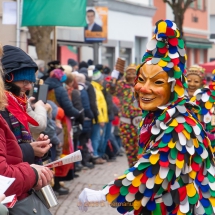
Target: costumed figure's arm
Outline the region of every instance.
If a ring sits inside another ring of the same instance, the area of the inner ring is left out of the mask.
[[[197,114],[196,114],[199,121],[200,121],[204,128],[206,132],[209,139],[210,139],[213,150],[215,153],[215,91],[213,88],[213,83],[209,85],[209,88],[204,88],[200,89],[195,92],[193,97],[189,100],[192,102],[193,102],[199,106],[200,108]]]
[[[102,201],[107,200],[111,206],[116,207],[119,213],[123,214],[133,210],[135,215],[142,214],[165,214],[175,208],[175,212],[180,211],[180,214],[206,214],[205,208],[207,200],[208,207],[212,210],[212,203],[203,197],[208,194],[206,192],[214,192],[215,187],[214,168],[211,163],[213,156],[211,152],[210,143],[200,124],[187,112],[185,106],[181,106],[168,110],[160,116],[151,129],[152,134],[151,139],[145,152],[133,167],[125,171],[124,175],[119,177],[109,184],[101,191],[88,191],[84,194],[80,195],[83,206],[85,210],[84,203],[93,201]],[[203,183],[208,180],[210,182],[208,186]],[[81,196],[85,195],[85,202]]]

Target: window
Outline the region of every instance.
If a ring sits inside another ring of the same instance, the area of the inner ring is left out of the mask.
[[[191,8],[195,8],[195,1],[194,1],[188,6]]]
[[[115,48],[111,47],[105,47],[103,46],[101,47],[102,51],[101,49],[102,55],[102,63],[103,65],[107,65],[109,67],[111,68],[109,69],[113,70],[114,66],[115,54]]]
[[[203,4],[202,0],[198,0],[197,3],[197,9],[202,10],[203,10]]]

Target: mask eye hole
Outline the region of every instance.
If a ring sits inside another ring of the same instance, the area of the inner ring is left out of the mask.
[[[165,83],[162,81],[157,81],[154,83],[160,85],[163,84]]]
[[[139,77],[138,76],[138,81],[143,82],[145,80],[143,78]]]

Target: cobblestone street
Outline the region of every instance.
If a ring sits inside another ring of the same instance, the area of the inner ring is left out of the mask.
[[[125,155],[122,157],[117,157],[117,160],[114,162],[109,162],[105,164],[101,165],[96,165],[94,169],[90,170],[83,170],[78,173],[80,177],[76,178],[76,179],[66,183],[66,186],[70,188],[70,194],[65,196],[58,196],[59,202],[58,206],[54,207],[51,211],[53,215],[80,215],[84,213],[80,211],[77,206],[78,200],[78,196],[85,187],[91,188],[97,190],[101,189],[107,183],[111,181],[118,176],[122,175],[123,173],[128,167],[126,156]],[[90,207],[86,213],[83,214],[90,215],[115,215],[119,214],[116,210],[112,208],[106,203],[105,205],[101,206],[94,207]]]

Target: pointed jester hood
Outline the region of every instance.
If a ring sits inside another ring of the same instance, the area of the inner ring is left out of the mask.
[[[144,64],[154,65],[158,65],[167,73],[169,78],[167,82],[172,83],[171,88],[170,103],[173,104],[183,99],[185,93],[185,89],[187,86],[186,80],[184,76],[185,70],[185,65],[187,58],[186,52],[184,48],[184,40],[180,37],[180,33],[175,23],[169,20],[161,20],[156,23],[155,35],[154,35],[147,45],[147,50],[142,59],[142,63],[143,62],[137,70],[137,76],[139,75],[140,69]]]

